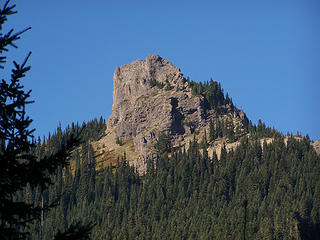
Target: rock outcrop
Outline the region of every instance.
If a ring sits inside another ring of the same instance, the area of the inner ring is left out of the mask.
[[[313,146],[318,155],[320,155],[320,140],[315,140],[317,141],[312,142],[312,146]]]
[[[147,55],[146,60],[138,60],[130,64],[119,67],[115,70],[113,78],[114,84],[112,114],[109,118],[107,125],[108,131],[115,131],[118,138],[122,141],[132,138],[134,143],[134,147],[139,156],[133,163],[140,173],[146,171],[146,164],[148,159],[152,158],[154,150],[154,144],[160,132],[165,131],[169,133],[171,137],[172,145],[180,143],[197,129],[205,128],[209,123],[210,119],[217,118],[219,114],[214,110],[205,109],[203,96],[194,96],[179,68],[176,67],[166,60],[157,55]],[[245,114],[235,108],[228,106],[224,106],[224,114],[229,115],[240,124],[247,121]]]
[[[142,96],[147,96],[156,93],[158,89],[150,85],[150,81],[156,81],[161,84],[165,84],[167,81],[171,84],[180,87],[184,86],[184,78],[179,68],[175,67],[168,61],[157,55],[147,55],[146,61],[138,60],[132,63],[117,68],[114,73],[113,78],[114,87],[113,92],[113,98],[112,115],[108,121],[109,126],[114,126],[119,122],[123,121],[123,116],[127,114],[128,107],[136,104],[132,101]]]

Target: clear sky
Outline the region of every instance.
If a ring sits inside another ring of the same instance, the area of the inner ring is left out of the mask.
[[[72,122],[83,122],[101,116],[107,119],[111,113],[113,84],[112,77],[116,67],[140,59],[145,59],[146,54],[157,54],[167,59],[180,68],[184,75],[196,81],[204,81],[212,78],[220,82],[225,91],[229,93],[237,107],[243,109],[250,120],[255,123],[261,118],[268,126],[273,126],[283,132],[309,134],[312,139],[320,139],[320,64],[320,1],[314,0],[241,1],[237,0],[215,1],[184,1],[164,0],[160,1],[144,0],[126,1],[100,0],[86,1],[82,0],[54,1],[32,0],[12,0],[17,6],[18,14],[10,17],[6,26],[19,30],[31,26],[32,30],[24,34],[18,43],[19,49],[10,51],[10,56],[21,62],[30,49],[33,53],[29,62],[32,68],[23,82],[26,88],[33,90],[32,97],[36,102],[28,108],[29,115],[34,119],[35,135],[48,135],[49,131],[53,132],[60,121],[63,127]],[[12,58],[8,59],[7,72],[11,66]],[[5,1],[0,0],[1,7]]]

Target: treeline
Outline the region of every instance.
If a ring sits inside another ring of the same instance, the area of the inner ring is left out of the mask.
[[[205,99],[206,103],[206,107],[209,109],[214,109],[219,110],[222,105],[230,104],[230,107],[233,108],[234,106],[232,101],[227,92],[225,96],[224,93],[220,83],[212,80],[203,82],[196,82],[191,80],[190,81],[188,77],[186,80],[191,88],[192,90],[192,94],[197,95],[202,95]]]
[[[48,138],[44,137],[41,140],[40,135],[37,140],[38,141],[34,141],[38,148],[41,147],[45,148],[47,152],[48,151],[47,147],[54,146],[51,148],[56,149],[65,144],[66,140],[68,139],[70,135],[74,135],[79,137],[83,142],[90,141],[95,141],[102,137],[104,133],[106,128],[105,120],[100,116],[99,120],[96,118],[92,120],[87,122],[83,122],[82,124],[72,122],[72,124],[67,126],[63,131],[60,123],[56,130],[52,135],[49,131]]]
[[[236,128],[232,120],[227,118],[228,119],[218,119],[215,121],[211,120],[209,124],[209,142],[213,141],[219,138],[225,137],[226,138],[230,141],[232,142],[238,139],[238,137],[242,136],[243,134],[240,128]]]
[[[273,143],[261,145],[259,140],[243,137],[239,146],[233,151],[222,150],[220,160],[215,153],[211,159],[204,146],[193,139],[188,150],[182,149],[170,153],[169,135],[163,134],[156,145],[158,158],[155,164],[150,163],[145,175],[139,176],[127,162],[125,156],[118,161],[117,165],[97,170],[95,166],[95,158],[93,150],[89,142],[85,142],[78,151],[74,152],[72,159],[75,164],[63,169],[59,169],[55,178],[56,184],[42,195],[27,189],[21,196],[33,204],[44,205],[55,202],[58,207],[49,212],[44,212],[42,221],[32,227],[32,239],[50,239],[59,228],[63,230],[73,223],[79,221],[83,223],[91,222],[93,226],[91,235],[92,239],[248,239],[317,239],[320,225],[320,160],[310,144],[310,140],[306,137],[299,140],[289,136],[286,145],[282,134],[275,134]],[[264,127],[258,124],[262,133]],[[258,131],[256,126],[253,131]]]
[[[218,119],[220,118],[214,120],[210,120],[209,125],[209,130],[208,137],[205,138],[210,142],[214,141],[220,138],[226,138],[229,142],[233,142],[238,140],[245,135],[249,135],[251,139],[255,139],[255,140],[259,139],[268,138],[280,137],[283,135],[274,128],[267,127],[265,123],[259,120],[257,124],[253,124],[250,120],[247,125],[243,125],[245,126],[234,124],[234,123],[232,118]]]
[[[64,202],[66,197],[72,205],[73,199],[69,193],[76,191],[71,187],[77,187],[81,191],[87,191],[83,185],[83,181],[87,181],[94,185],[96,177],[90,169],[95,168],[95,159],[94,152],[89,142],[99,140],[104,134],[106,127],[105,121],[101,116],[100,119],[95,119],[86,123],[73,123],[67,126],[63,131],[60,124],[54,133],[43,139],[39,138],[34,142],[35,146],[32,153],[39,159],[42,159],[47,156],[54,154],[64,147],[71,135],[80,137],[81,146],[72,154],[69,167],[64,168],[58,167],[56,173],[52,178],[53,185],[43,192],[40,187],[32,188],[28,185],[24,190],[13,196],[15,202],[23,201],[36,207],[40,207],[44,209],[41,215],[41,221],[36,223],[32,228],[30,239],[36,238],[41,239],[52,239],[57,232],[59,224],[56,212],[62,211],[63,207],[60,203]],[[50,212],[45,209],[50,209],[56,205],[60,206]],[[47,218],[48,214],[54,214],[54,220],[49,220],[52,218]],[[67,225],[62,225],[62,229],[66,230],[71,224]],[[77,228],[77,221],[73,221],[72,223]],[[74,176],[76,176],[76,182],[72,183]],[[29,233],[31,229],[24,229]],[[43,231],[44,227],[48,230]],[[80,182],[80,173],[82,177]]]
[[[216,109],[219,113],[222,109],[221,107],[224,105],[230,105],[231,108],[235,107],[234,106],[231,98],[230,98],[228,93],[224,94],[223,90],[220,83],[211,79],[210,80],[210,81],[201,82],[197,82],[190,80],[188,76],[184,81],[187,82],[188,85],[191,89],[193,95],[200,95],[204,97],[205,101],[205,107],[208,109]],[[174,88],[170,85],[170,84],[168,80],[165,81],[165,83],[160,82],[154,79],[149,80],[149,85],[152,87],[156,87],[160,89],[166,88],[164,89],[168,91],[169,91]]]

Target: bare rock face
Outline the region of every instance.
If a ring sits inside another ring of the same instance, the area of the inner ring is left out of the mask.
[[[147,160],[152,158],[154,151],[154,144],[160,132],[165,131],[169,133],[173,144],[177,144],[187,136],[191,135],[195,130],[208,125],[210,119],[217,117],[217,113],[213,110],[206,110],[204,106],[204,100],[202,96],[193,96],[179,68],[175,67],[168,61],[157,55],[147,55],[146,60],[138,60],[130,64],[119,67],[115,70],[113,78],[114,84],[112,114],[109,119],[107,125],[107,129],[114,129],[118,137],[122,140],[132,138],[134,143],[135,150],[140,157],[133,163],[139,172],[145,172]],[[229,114],[238,119],[246,119],[246,115],[238,110],[230,110],[226,105],[225,114]],[[149,83],[156,82],[163,85],[163,89]]]
[[[123,119],[116,118],[123,116],[123,110],[127,110],[128,105],[130,105],[132,100],[140,96],[154,93],[158,90],[150,86],[149,82],[153,80],[164,84],[167,80],[171,85],[182,86],[184,83],[184,78],[179,68],[175,67],[168,61],[157,55],[147,55],[146,61],[138,60],[130,64],[119,67],[115,70],[113,78],[114,83],[113,98],[113,105],[112,109],[113,113],[118,111],[118,114],[112,114],[113,117],[110,123],[112,126]]]
[[[312,146],[313,146],[318,155],[320,155],[320,140],[315,140],[317,141],[312,142]]]

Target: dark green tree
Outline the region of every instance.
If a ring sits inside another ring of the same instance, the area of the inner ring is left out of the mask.
[[[85,240],[90,238],[89,233],[93,227],[92,224],[89,224],[85,226],[84,227],[81,223],[77,222],[77,223],[71,225],[69,229],[65,232],[60,232],[59,230],[54,239],[55,240]]]
[[[0,239],[25,239],[29,233],[23,228],[35,220],[39,220],[43,209],[41,206],[37,206],[31,203],[20,200],[16,196],[22,189],[28,189],[30,195],[32,189],[39,188],[43,191],[51,184],[51,175],[55,174],[57,168],[62,167],[67,165],[70,152],[78,145],[79,141],[74,135],[70,135],[63,145],[50,155],[44,156],[39,159],[34,152],[35,146],[32,140],[34,129],[30,129],[30,125],[32,121],[27,115],[26,110],[26,106],[34,101],[29,101],[31,90],[25,91],[23,86],[20,81],[31,68],[26,64],[32,52],[29,52],[21,65],[14,61],[14,67],[9,81],[2,79],[0,85]],[[3,25],[7,20],[8,15],[16,14],[15,5],[9,5],[9,0],[0,7],[0,68],[3,69],[6,62],[6,57],[3,52],[8,52],[8,46],[16,47],[16,41],[21,38],[19,37],[31,27],[16,33],[12,28],[7,34],[2,33]]]
[[[170,142],[170,138],[169,134],[165,132],[161,132],[159,135],[159,136],[155,145],[155,147],[159,156],[163,154],[163,153],[167,153],[170,152],[171,148]]]

